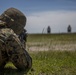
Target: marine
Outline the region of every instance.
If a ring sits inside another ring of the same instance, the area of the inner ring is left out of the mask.
[[[32,59],[29,54],[26,50],[26,49],[22,43],[18,35],[19,35],[23,32],[24,28],[24,27],[26,24],[26,18],[24,14],[19,10],[15,8],[10,8],[8,9],[1,14],[0,19],[0,69],[4,69],[4,67],[8,61],[10,61],[14,64],[17,69],[21,70],[25,70],[27,72],[31,69],[32,65]]]

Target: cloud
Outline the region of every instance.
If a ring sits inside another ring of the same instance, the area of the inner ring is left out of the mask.
[[[38,12],[32,13],[31,14],[27,16],[27,23],[26,28],[28,33],[42,33],[43,28],[45,33],[46,31],[46,29],[48,25],[51,27],[51,32],[54,33],[63,32],[67,32],[67,28],[69,24],[71,25],[73,33],[74,32],[76,32],[76,11],[46,11],[42,12]]]

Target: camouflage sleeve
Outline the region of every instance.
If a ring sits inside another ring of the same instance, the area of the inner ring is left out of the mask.
[[[6,63],[7,61],[11,61],[19,69],[28,71],[31,67],[32,66],[32,60],[30,56],[28,53],[24,48],[21,43],[18,37],[13,31],[13,30],[9,29],[6,28],[6,29],[2,29],[2,30],[0,30],[0,43],[1,45],[0,45],[0,55],[2,60],[3,59],[2,62],[0,65],[2,65],[4,62]],[[5,51],[2,53],[2,51]],[[3,42],[4,44],[2,44]],[[2,54],[5,53],[5,54]],[[1,40],[3,40],[1,41]],[[4,41],[2,42],[2,41]],[[5,56],[5,55],[7,55]],[[3,46],[4,46],[4,47]],[[5,60],[4,60],[5,59]],[[3,66],[4,66],[4,65]]]
[[[0,28],[6,27],[6,23],[1,21],[0,24]]]

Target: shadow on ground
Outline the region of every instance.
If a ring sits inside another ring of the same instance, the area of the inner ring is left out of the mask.
[[[18,70],[16,69],[7,68],[3,70],[0,70],[0,75],[26,75],[25,71]]]

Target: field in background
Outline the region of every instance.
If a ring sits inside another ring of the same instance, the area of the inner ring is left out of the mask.
[[[32,68],[28,73],[27,75],[76,75],[76,34],[28,34],[27,41],[27,50],[31,56],[33,61],[32,64]],[[26,75],[25,72],[18,72],[15,70],[10,71],[8,70],[7,72],[7,69],[4,73],[4,75]],[[12,66],[13,69],[15,67],[10,63],[9,63],[4,67],[9,68],[7,67]]]
[[[68,51],[72,50],[76,50],[76,34],[29,34],[27,38],[27,50],[34,51],[42,51],[55,50],[70,50]]]

